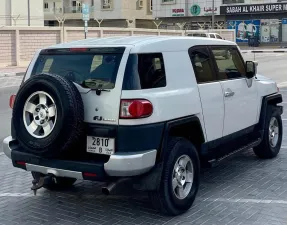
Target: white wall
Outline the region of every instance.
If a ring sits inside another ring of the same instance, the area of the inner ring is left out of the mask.
[[[27,26],[28,24],[28,1],[26,0],[0,0],[0,26],[14,26],[16,22],[17,27],[18,26]],[[31,26],[44,26],[43,7],[43,0],[30,0],[30,10]]]
[[[11,24],[11,20],[10,16],[11,8],[10,0],[0,0],[0,27],[3,26],[10,26]]]

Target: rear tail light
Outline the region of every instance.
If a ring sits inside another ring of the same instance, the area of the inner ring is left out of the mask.
[[[120,118],[123,119],[133,119],[149,117],[153,112],[153,106],[150,101],[144,99],[140,99],[134,100],[131,99],[127,100],[121,100]]]
[[[11,109],[13,108],[16,96],[17,95],[12,95],[10,96],[9,105]]]

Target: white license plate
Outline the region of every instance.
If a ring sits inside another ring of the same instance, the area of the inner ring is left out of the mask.
[[[87,137],[87,152],[92,153],[108,155],[110,155],[114,154],[115,150],[115,139],[111,138],[100,137],[88,136]]]

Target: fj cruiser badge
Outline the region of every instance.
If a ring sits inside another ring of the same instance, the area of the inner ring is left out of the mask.
[[[99,121],[105,121],[114,122],[117,120],[114,119],[110,119],[104,118],[101,116],[96,116],[92,119]]]

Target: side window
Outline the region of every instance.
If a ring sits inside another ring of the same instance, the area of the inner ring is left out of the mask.
[[[130,54],[126,67],[124,78],[123,86],[123,90],[132,90],[149,89],[165,87],[166,85],[166,77],[164,63],[163,55],[160,53],[152,53],[148,54]]]
[[[223,39],[220,35],[216,34],[216,38],[219,39]]]
[[[215,35],[214,34],[210,34],[210,38],[215,38]]]
[[[212,62],[207,49],[206,47],[202,47],[202,48],[191,49],[189,50],[189,54],[193,67],[197,82],[198,83],[202,83],[215,81],[216,79],[215,75],[212,68]]]
[[[237,48],[236,48],[232,46],[226,46],[222,47],[212,47],[211,49],[216,62],[218,75],[219,80],[232,79],[240,78],[244,76],[245,74],[245,65]]]

